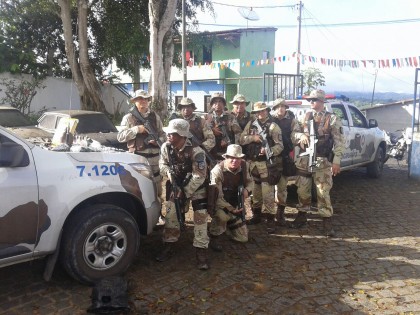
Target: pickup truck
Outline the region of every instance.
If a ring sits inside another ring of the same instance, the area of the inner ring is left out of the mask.
[[[331,112],[341,119],[343,127],[343,131],[345,139],[345,150],[341,162],[341,166],[342,170],[347,170],[362,166],[366,167],[368,176],[374,178],[378,178],[382,175],[383,165],[385,161],[386,145],[386,132],[378,128],[378,122],[374,119],[367,120],[357,107],[348,102],[344,96],[338,98],[333,95],[326,95],[325,104],[327,111]],[[311,109],[310,103],[304,99],[288,100],[285,102],[289,105],[289,110],[293,112],[297,120],[302,121],[306,112]]]
[[[28,142],[6,128],[0,127],[0,267],[40,258],[48,257],[44,277],[47,280],[51,278],[56,261],[59,260],[70,275],[80,282],[91,284],[104,277],[118,275],[126,271],[138,253],[140,242],[140,235],[150,234],[159,218],[161,207],[151,170],[147,160],[140,156],[124,152],[56,152]]]

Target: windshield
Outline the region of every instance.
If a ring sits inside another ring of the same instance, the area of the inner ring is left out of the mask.
[[[73,117],[79,120],[76,128],[76,132],[80,134],[85,133],[103,133],[116,132],[118,131],[109,118],[105,114],[97,113],[99,114],[78,115]]]
[[[32,125],[28,118],[23,115],[19,110],[10,109],[2,110],[4,109],[0,110],[0,125],[6,127],[17,127],[30,126]]]

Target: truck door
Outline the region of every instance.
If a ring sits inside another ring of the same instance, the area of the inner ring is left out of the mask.
[[[25,260],[31,256],[37,241],[38,221],[39,208],[38,205],[38,188],[35,168],[30,149],[28,145],[0,128],[0,265],[5,265],[14,261]]]
[[[346,139],[345,145],[345,149],[341,160],[341,167],[350,166],[353,162],[353,154],[349,147],[350,145],[348,139],[350,138],[351,130],[349,126],[349,119],[347,113],[343,104],[332,104],[331,107],[333,112],[337,117],[341,119],[343,131],[344,138]]]
[[[363,163],[370,160],[371,155],[375,153],[375,148],[369,146],[373,146],[375,142],[374,135],[369,128],[368,122],[365,116],[354,106],[348,104],[348,109],[350,113],[351,119],[351,125],[352,131],[350,143],[350,148],[355,154],[353,160],[353,164]]]

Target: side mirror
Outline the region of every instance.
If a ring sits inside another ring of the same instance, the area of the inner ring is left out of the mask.
[[[369,128],[373,128],[378,127],[378,124],[376,119],[369,119]]]

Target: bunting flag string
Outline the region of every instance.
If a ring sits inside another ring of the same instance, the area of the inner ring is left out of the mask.
[[[324,66],[339,68],[349,67],[354,68],[365,68],[369,67],[378,68],[393,68],[414,67],[418,67],[420,64],[420,56],[415,56],[400,58],[369,60],[365,59],[361,60],[349,60],[320,57],[306,55],[293,52],[292,54],[280,56],[268,59],[239,60],[237,61],[230,60],[222,61],[215,61],[211,63],[189,63],[189,66],[210,66],[212,69],[216,68],[223,69],[228,68],[261,66],[271,64],[287,62],[300,62],[303,66],[309,63],[320,64]]]

